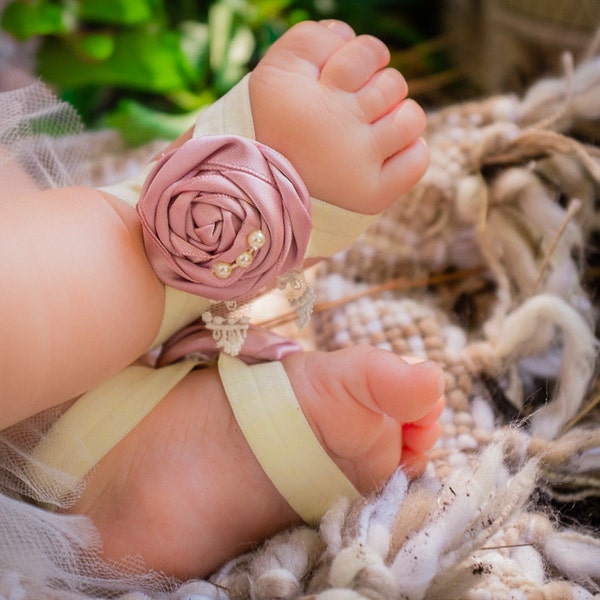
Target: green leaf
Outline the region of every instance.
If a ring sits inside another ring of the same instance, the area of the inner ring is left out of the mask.
[[[127,143],[133,146],[137,146],[158,139],[172,140],[179,136],[193,125],[200,111],[192,112],[181,115],[175,115],[153,110],[133,100],[125,99],[120,102],[114,111],[106,115],[105,120],[106,125],[119,130]]]
[[[184,21],[179,25],[180,35],[180,47],[182,54],[182,62],[188,73],[190,80],[194,82],[197,89],[206,85],[208,81],[209,71],[209,36],[207,24],[191,21]]]
[[[105,60],[96,60],[82,51],[82,35],[76,35],[60,38],[46,37],[38,54],[38,72],[45,80],[62,88],[74,88],[89,85],[108,85],[156,93],[165,93],[187,88],[190,82],[182,63],[178,35],[170,31],[118,30],[114,37],[114,50]]]
[[[176,91],[165,95],[165,98],[172,104],[179,109],[186,112],[191,111],[195,111],[201,107],[214,102],[217,98],[214,92],[209,88],[205,88],[197,92],[192,92],[185,90]]]
[[[113,54],[115,47],[114,37],[108,34],[96,33],[92,33],[82,37],[80,40],[79,49],[81,50],[82,54],[96,61],[103,61],[107,59]]]
[[[257,25],[261,25],[267,21],[280,19],[285,10],[287,10],[292,4],[293,0],[257,0],[251,4],[254,11],[253,18],[253,24]]]
[[[63,89],[60,95],[61,99],[67,102],[73,106],[86,124],[94,123],[98,118],[100,108],[109,105],[112,101],[114,91],[103,86],[89,86],[73,89]]]
[[[224,92],[228,90],[239,81],[248,70],[247,65],[253,53],[255,46],[255,41],[254,36],[250,28],[244,24],[239,24],[233,33],[229,43],[227,55],[220,68],[215,75],[215,84],[218,89]]]
[[[25,40],[38,35],[63,34],[73,30],[76,24],[76,20],[73,3],[56,4],[41,0],[26,2],[15,0],[7,5],[4,10],[1,23],[2,27],[18,39]]]
[[[209,30],[210,64],[211,70],[218,71],[226,60],[227,49],[233,27],[234,13],[231,7],[223,2],[217,2],[210,7],[208,20]]]
[[[151,20],[156,9],[154,0],[80,0],[80,19],[95,22],[119,25],[134,25],[146,23]]]
[[[209,32],[210,66],[214,74],[214,86],[219,95],[228,91],[247,71],[247,65],[254,51],[256,45],[253,33],[245,18],[244,6],[238,2],[222,0],[211,7],[208,20]]]

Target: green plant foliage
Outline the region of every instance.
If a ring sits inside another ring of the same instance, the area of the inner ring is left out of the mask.
[[[190,121],[190,116],[229,90],[256,62],[279,36],[294,23],[309,18],[340,18],[351,23],[359,33],[365,30],[379,36],[392,45],[407,45],[423,39],[421,33],[403,15],[436,0],[94,0],[12,0],[4,8],[1,27],[19,40],[41,37],[37,59],[38,74],[46,81],[57,88],[63,97],[74,104],[89,125],[106,124],[119,128],[130,143],[142,143],[154,137],[175,137]]]
[[[79,3],[79,16],[82,21],[86,21],[116,25],[134,25],[146,23],[152,20],[155,13],[162,5],[154,0],[81,0]]]
[[[96,35],[76,33],[65,37],[45,37],[38,55],[38,70],[41,77],[63,89],[93,85],[109,85],[132,90],[142,90],[153,93],[166,93],[187,87],[190,83],[184,64],[185,58],[181,50],[178,32],[165,30],[116,30],[111,36],[103,36],[111,41],[110,52],[102,58],[94,57],[89,51],[90,36],[94,40]]]
[[[172,114],[151,109],[145,105],[130,99],[123,99],[118,103],[117,107],[105,116],[103,122],[106,126],[120,130],[124,139],[129,145],[136,146],[153,139],[162,139],[169,140],[173,139],[192,126],[200,111],[192,111],[181,114]],[[213,102],[216,98],[207,92],[205,104]]]
[[[253,34],[249,25],[244,2],[217,2],[210,8],[208,21],[209,29],[209,62],[211,71],[214,75],[214,87],[220,95],[229,89],[244,75],[247,69],[247,65],[255,49],[255,43]]]
[[[76,19],[73,10],[67,5],[60,5],[42,0],[34,0],[30,2],[12,2],[7,5],[2,16],[2,27],[20,40],[26,40],[39,35],[61,35],[72,31],[75,27]]]

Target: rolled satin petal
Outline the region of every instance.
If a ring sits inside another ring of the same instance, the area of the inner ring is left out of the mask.
[[[165,343],[157,360],[156,367],[162,367],[188,357],[197,357],[203,362],[210,362],[220,354],[221,350],[218,346],[211,332],[206,327],[203,322],[199,320],[178,332]],[[238,357],[248,364],[254,364],[280,360],[287,355],[302,350],[300,344],[295,340],[278,335],[273,331],[250,325],[242,350]]]
[[[277,277],[302,265],[312,228],[310,196],[302,180],[287,159],[274,150],[256,141],[236,136],[205,136],[190,140],[165,155],[159,160],[146,178],[137,207],[143,229],[144,243],[150,263],[163,283],[184,291],[215,300],[233,300],[247,297],[273,285]],[[241,255],[250,251],[248,236],[257,230],[264,234],[265,244],[253,250],[251,260],[237,260]],[[231,273],[221,278],[215,274],[216,265],[231,265]]]

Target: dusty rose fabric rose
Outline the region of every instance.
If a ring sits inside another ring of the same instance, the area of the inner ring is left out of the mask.
[[[156,164],[145,181],[137,208],[142,223],[145,248],[149,259],[159,278],[167,285],[215,300],[232,300],[247,297],[273,284],[278,276],[302,265],[311,230],[310,196],[299,176],[287,159],[274,150],[256,141],[235,136],[206,136],[193,139],[163,156]],[[259,244],[252,244],[248,236],[261,232],[258,236]]]

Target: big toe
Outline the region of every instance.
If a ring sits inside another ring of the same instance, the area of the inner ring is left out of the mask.
[[[409,364],[393,353],[368,347],[354,347],[331,353],[313,353],[293,355],[283,360],[296,394],[314,427],[327,447],[335,453],[350,458],[364,455],[381,436],[384,423],[395,423],[393,430],[404,424],[418,421],[427,415],[437,403],[443,391],[444,377],[442,370],[434,363],[428,362]]]
[[[284,72],[295,72],[317,79],[322,69],[339,48],[343,47],[347,42],[355,37],[353,30],[342,21],[322,21],[324,22],[304,21],[299,23],[291,28],[271,46],[261,61],[262,66],[274,67]]]
[[[439,365],[430,361],[425,361],[410,363],[404,359],[390,352],[377,349],[371,349],[364,358],[364,372],[368,388],[371,392],[371,401],[378,411],[391,417],[401,423],[412,423],[425,417],[437,403],[443,393],[445,382],[445,375]]]

